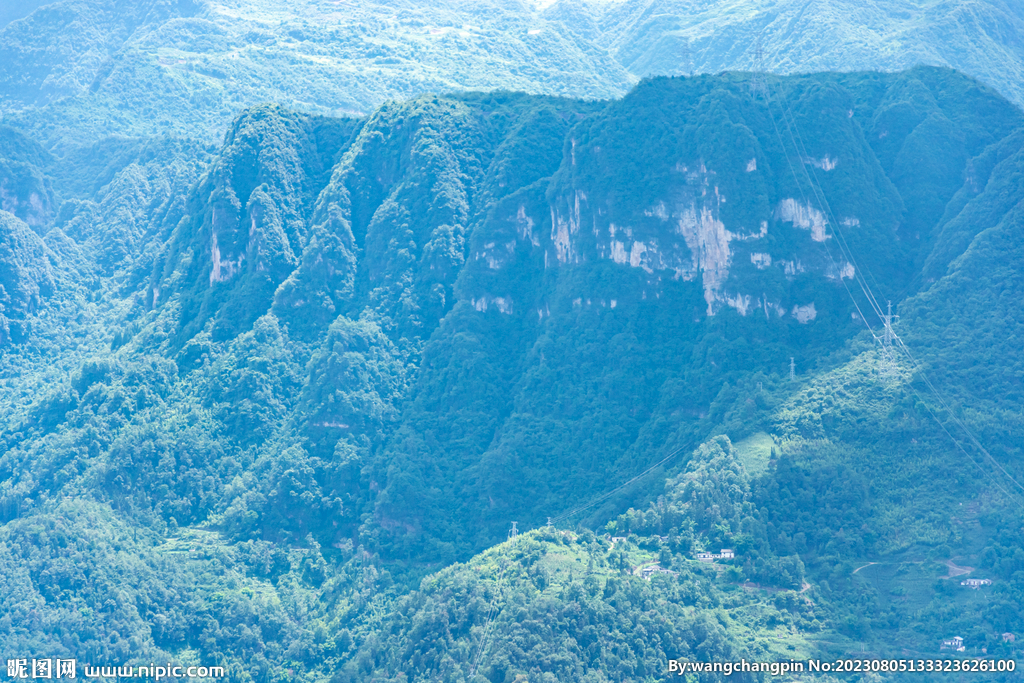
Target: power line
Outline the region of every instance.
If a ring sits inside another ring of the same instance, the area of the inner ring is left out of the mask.
[[[1024,493],[1024,488],[989,452],[976,437],[973,432],[955,413],[928,377],[923,367],[912,354],[910,350],[900,338],[896,337],[897,345],[907,356],[913,365],[915,370],[935,397],[957,426],[965,433],[972,444],[985,455],[987,459],[1019,489]],[[921,399],[926,408],[935,418],[939,422],[925,402]],[[915,388],[911,387],[920,400],[920,397]],[[966,454],[965,450],[958,444],[961,450]],[[1024,503],[1019,503],[1023,508]]]
[[[811,206],[789,154],[784,140],[771,108],[771,92],[770,85],[766,92],[766,104],[768,113],[788,166],[796,184],[798,191],[801,195],[806,205],[810,208]],[[839,275],[839,280],[846,290],[854,305],[861,320],[872,335],[877,339],[869,321],[861,309],[853,294],[842,275],[841,269]],[[834,269],[837,267],[825,240],[822,244]],[[858,268],[851,262],[856,274]]]
[[[893,340],[897,341],[900,349],[910,357],[920,375],[935,396],[962,430],[967,434],[969,439],[984,453],[998,469],[1019,487],[1024,489],[988,452],[974,436],[972,432],[956,416],[927,377],[902,340],[896,335],[891,326],[892,317],[890,308],[888,315],[881,312],[881,308],[873,294],[870,285],[863,276],[862,272],[869,272],[859,266],[856,262],[838,222],[824,194],[816,180],[816,173],[813,179],[808,171],[805,164],[801,163],[806,178],[819,201],[827,213],[832,223],[834,232],[839,239],[838,243],[848,261],[854,269],[856,279],[858,283],[875,313],[882,319],[886,327],[883,339],[879,340],[861,311],[848,287],[846,289],[858,311],[875,340],[881,342],[883,357],[895,364],[891,344]],[[790,109],[788,121],[786,115],[787,106],[783,111],[783,117],[789,130],[791,140],[797,153],[806,156],[806,148],[803,144],[795,118]],[[948,431],[929,408],[929,412],[936,420],[957,446],[974,463],[973,459],[968,455],[959,442]],[[776,133],[779,138],[792,171],[793,166],[785,149],[785,143],[776,125]],[[833,268],[838,268],[833,258],[827,244],[822,242]],[[771,112],[769,100],[769,114],[774,122],[774,117]],[[840,280],[845,283],[840,270]],[[920,397],[912,386],[915,393]],[[800,189],[802,195],[804,190]]]
[[[547,526],[551,527],[556,523],[564,520],[601,502],[622,489],[640,479],[688,448],[688,446],[682,446],[672,451],[666,456],[642,472],[611,490],[593,499],[588,503],[557,516],[547,518]],[[511,564],[508,558],[504,558],[501,573],[496,584],[495,595],[488,613],[488,617],[482,634],[480,647],[470,671],[470,679],[475,675],[486,653],[491,629],[495,618],[500,611],[497,604],[501,594],[501,587],[508,569]],[[517,522],[513,521],[507,535],[507,540],[513,547],[517,544],[519,533]]]
[[[953,435],[946,426],[926,402],[917,389],[910,385],[911,390],[928,412],[933,419],[954,444],[971,463],[998,489],[1003,492],[1010,501],[1014,502],[1024,510],[1024,504],[1016,497],[1008,491],[986,471],[976,459],[970,455],[960,442]],[[1004,470],[1004,472],[1019,488],[1020,484]],[[982,447],[982,449],[987,455],[987,451]],[[997,461],[995,466],[999,467]]]
[[[846,282],[827,243],[823,240],[822,245],[831,264],[836,271],[863,324],[881,348],[883,357],[895,361],[897,348],[907,355],[926,384],[953,420],[967,435],[969,440],[1008,478],[1024,492],[1024,487],[993,458],[971,431],[954,413],[928,378],[921,366],[892,327],[893,321],[899,318],[891,313],[891,302],[887,312],[883,313],[870,287],[854,257],[816,177],[812,178],[801,159],[804,176],[817,200],[827,213],[826,221],[830,223],[838,238],[837,243],[844,258],[854,269],[854,278],[872,309],[884,326],[880,337],[876,332]],[[547,525],[552,526],[605,501],[610,497],[644,477],[690,447],[687,445],[676,449],[638,474],[612,489],[583,504],[554,517],[548,517]],[[770,83],[764,78],[764,93],[770,119],[799,192],[808,208],[812,206],[805,192],[771,107],[772,93]],[[807,153],[791,110],[787,118],[785,108],[780,105],[789,136],[798,155]],[[954,443],[975,465],[984,470],[966,451],[922,399],[922,403]],[[759,36],[755,54],[759,68],[763,69],[763,49]],[[508,538],[514,541],[519,533],[514,522]],[[790,358],[790,377],[795,379],[795,359]],[[1010,495],[998,483],[994,482],[999,489]],[[912,391],[921,399],[920,394],[911,386]]]
[[[931,382],[904,342],[896,335],[891,326],[892,317],[890,305],[889,314],[882,313],[881,308],[862,273],[867,273],[870,278],[870,272],[856,264],[852,252],[837,220],[816,178],[816,172],[813,180],[805,165],[801,164],[808,181],[832,222],[834,232],[839,238],[839,247],[855,270],[855,276],[873,309],[887,327],[882,341],[872,331],[872,335],[882,344],[883,363],[895,366],[895,358],[891,344],[895,339],[900,350],[908,356],[929,389],[954,421],[964,432],[968,438],[989,460],[997,468],[1019,488],[1024,492],[1024,487],[998,463],[984,447],[969,428],[955,414],[937,389]],[[797,152],[807,156],[795,117],[790,109],[789,121],[792,121],[792,126],[787,122],[791,137]],[[826,251],[834,268],[837,267],[826,244]],[[954,439],[954,443],[966,454],[959,442]],[[883,375],[887,371],[883,365]],[[943,430],[948,432],[943,424]]]
[[[884,314],[863,272],[871,278],[870,272],[862,269],[856,262],[850,247],[815,175],[813,179],[801,157],[800,165],[816,199],[826,212],[826,221],[831,223],[841,253],[854,270],[854,277],[871,308],[884,325],[881,339],[875,332],[845,280],[826,242],[822,242],[825,252],[869,333],[880,344],[884,361],[888,366],[887,372],[895,372],[896,355],[894,348],[902,351],[910,360],[916,371],[939,403],[972,444],[984,454],[988,460],[1023,493],[1024,488],[987,450],[963,421],[959,419],[925,373],[923,368],[900,337],[895,332],[891,323],[900,317],[892,314],[890,301]],[[768,112],[788,165],[806,205],[811,208],[771,108],[771,87],[764,75],[764,52],[759,35],[755,50],[755,74],[751,81],[751,90],[755,96],[760,93],[765,96]],[[547,518],[547,527],[563,521],[604,501],[666,463],[690,446],[684,446],[676,449],[640,473],[587,503],[556,516]],[[504,558],[478,652],[469,676],[474,677],[486,653],[494,620],[500,610],[501,587],[511,562]],[[969,461],[989,478],[990,482],[1011,500],[1024,509],[1024,504],[993,478],[953,435],[911,383],[910,389],[944,432]],[[787,118],[785,108],[779,105],[796,154],[806,156],[806,149],[791,109]],[[517,522],[513,522],[507,538],[514,546],[518,539]],[[795,379],[795,359],[790,357],[790,377]],[[689,54],[688,40],[685,54]]]
[[[887,314],[883,312],[862,272],[871,277],[870,272],[862,269],[856,262],[848,243],[819,183],[808,173],[805,162],[801,164],[806,178],[819,202],[825,210],[833,226],[833,231],[838,237],[837,244],[849,264],[854,268],[855,278],[876,315],[882,320],[884,327],[882,340],[875,334],[848,287],[846,289],[869,331],[882,348],[883,363],[890,367],[883,367],[883,374],[895,371],[896,357],[892,343],[909,358],[915,370],[938,401],[958,427],[966,434],[969,441],[1005,476],[1020,490],[1024,492],[1024,487],[988,452],[970,429],[954,412],[928,377],[923,368],[900,337],[896,335],[892,327],[893,316],[890,302]],[[912,385],[911,389],[947,435],[964,455],[984,473],[988,474],[938,418]],[[783,108],[783,116],[796,152],[807,157],[795,118],[790,110],[789,121]],[[803,192],[771,109],[770,96],[767,102],[770,117],[799,190]],[[1024,506],[989,475],[990,481],[1020,506]],[[827,245],[822,242],[833,268],[838,268]],[[838,271],[841,280],[845,284],[842,271]]]
[[[508,557],[500,557],[501,563],[501,571],[498,576],[495,586],[495,595],[491,602],[483,631],[481,635],[481,643],[476,657],[473,662],[470,673],[470,680],[474,677],[478,668],[482,662],[489,644],[489,637],[495,618],[501,612],[498,603],[501,597],[502,585],[509,567],[512,563]],[[518,534],[517,523],[512,521],[512,527],[508,533],[508,540],[512,542],[512,546],[516,545]]]
[[[837,244],[844,257],[854,270],[854,277],[876,315],[881,319],[883,314],[862,274],[862,269],[856,261],[844,237],[840,226],[816,180],[816,175],[812,178],[804,161],[808,156],[801,137],[798,144],[799,131],[791,109],[787,118],[788,105],[780,105],[780,110],[798,159],[799,165],[817,201],[825,211],[824,219],[832,225],[833,233],[837,235]],[[771,108],[770,85],[767,101],[769,114],[797,186],[808,208],[812,206],[803,190],[799,177],[786,149],[786,144],[776,123]],[[828,246],[827,237],[821,242],[832,265],[852,300],[861,318],[876,339],[870,324],[849,288]]]
[[[854,270],[854,277],[873,310],[880,320],[884,320],[884,314],[867,279],[868,277],[878,287],[870,270],[859,265],[842,229],[842,224],[835,216],[817,178],[817,173],[813,167],[809,171],[805,160],[809,158],[796,118],[788,104],[780,105],[783,118],[797,154],[802,157],[800,166],[817,200],[826,212],[826,218],[831,223],[838,246],[844,257]],[[837,267],[825,242],[823,242],[833,267]],[[840,280],[844,279],[840,270]],[[779,99],[784,103],[784,98]]]
[[[549,519],[549,524],[552,522],[557,523],[602,502],[619,491],[645,476],[691,446],[687,445],[675,449],[666,456],[646,469],[642,472],[611,490],[593,499],[589,503],[575,508],[555,517]]]
[[[898,320],[899,316],[893,316],[891,302],[888,302],[887,313],[883,316],[884,324],[884,328],[882,342],[882,364],[879,370],[881,378],[888,379],[896,376],[898,370],[897,359],[894,351],[892,345],[893,340],[896,336],[893,330],[892,323],[894,319]]]

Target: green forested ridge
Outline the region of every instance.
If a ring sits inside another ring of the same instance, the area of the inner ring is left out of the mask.
[[[166,134],[215,140],[241,110],[270,100],[300,111],[332,116],[368,114],[389,98],[408,99],[424,93],[501,88],[572,97],[605,98],[621,96],[640,78],[655,75],[681,75],[755,69],[755,41],[762,40],[765,68],[776,73],[804,73],[828,70],[900,70],[923,64],[950,66],[982,80],[1019,104],[1024,100],[1024,16],[1019,3],[1006,0],[848,0],[809,4],[803,0],[773,0],[753,6],[720,1],[695,4],[678,0],[657,0],[521,2],[517,0],[440,4],[420,0],[400,4],[265,0],[58,0],[7,0],[0,12],[0,115],[33,131],[46,146],[74,146],[115,134]]]
[[[0,253],[2,257],[0,268],[0,290],[3,296],[3,310],[0,316],[0,343],[5,345],[14,342],[24,341],[29,335],[31,323],[26,319],[40,308],[44,298],[52,294],[54,285],[51,262],[52,255],[43,241],[26,224],[10,213],[4,211],[0,216]]]
[[[602,30],[598,43],[610,49],[620,64],[636,75],[676,75],[687,72],[686,68],[713,73],[724,69],[750,69],[755,61],[754,44],[759,36],[765,53],[764,62],[771,71],[787,73],[833,70],[873,69],[896,70],[922,64],[949,65],[991,84],[1001,83],[1007,96],[1019,103],[1020,42],[1010,37],[1019,34],[1022,27],[1021,6],[1012,2],[955,2],[844,0],[827,3],[808,3],[797,0],[784,0],[753,6],[721,2],[693,4],[680,0],[635,0],[608,4],[598,22]],[[557,13],[561,3],[556,3],[548,12]]]
[[[740,74],[645,80],[620,101],[596,102],[502,92],[423,97],[387,103],[365,118],[333,118],[262,104],[239,115],[216,148],[178,139],[108,139],[57,157],[24,133],[5,132],[0,157],[21,185],[1,214],[4,339],[2,362],[0,644],[20,657],[78,655],[83,662],[176,661],[226,665],[233,680],[539,680],[663,680],[667,658],[789,660],[819,655],[934,656],[942,639],[961,634],[973,654],[1012,655],[1001,634],[1022,630],[1021,497],[995,463],[1020,480],[1018,155],[1023,114],[994,91],[946,68],[772,78],[770,103]],[[847,292],[867,311],[855,273],[901,314],[897,327],[928,375],[995,460],[967,447],[981,469],[960,453],[932,417],[963,438],[906,358],[888,376]],[[976,591],[960,587],[956,566],[995,583]],[[737,556],[700,564],[694,554],[724,548]],[[675,456],[634,483],[599,498],[673,452]],[[517,544],[502,542],[512,519],[524,533]],[[647,581],[633,571],[655,561],[663,570]],[[548,527],[545,519],[595,504]],[[813,177],[829,201],[826,208],[807,181]]]

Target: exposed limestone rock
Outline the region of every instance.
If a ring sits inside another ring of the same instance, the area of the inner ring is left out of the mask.
[[[474,260],[485,260],[490,270],[496,270],[503,266],[508,260],[506,257],[514,253],[516,244],[515,240],[497,246],[493,241],[485,244],[483,251],[474,253]]]
[[[805,272],[805,268],[798,258],[791,261],[784,260],[780,262],[784,269],[784,273],[788,276],[793,276],[799,273]]]
[[[695,203],[683,211],[677,223],[677,232],[682,234],[693,255],[693,270],[699,270],[702,275],[705,298],[708,304],[708,315],[714,315],[713,303],[719,299],[718,293],[726,279],[731,256],[729,245],[731,235],[712,208],[705,205],[700,207],[699,213]],[[718,191],[715,187],[715,196],[718,197]]]
[[[815,319],[817,314],[814,303],[812,301],[811,303],[803,306],[798,305],[793,307],[792,314],[801,324],[805,324]]]
[[[669,216],[667,208],[664,202],[660,202],[652,209],[644,211],[645,216],[658,218],[662,220],[667,220]]]
[[[804,158],[803,161],[806,164],[811,165],[824,171],[830,171],[835,169],[838,161],[826,154],[823,158],[819,159],[808,158]]]
[[[727,305],[743,315],[761,309],[769,320],[791,315],[804,324],[815,319],[817,312],[813,304],[794,306],[793,302],[772,301],[744,291],[745,273],[779,267],[790,278],[812,270],[833,281],[855,277],[853,266],[845,262],[831,267],[818,252],[773,255],[755,244],[739,252],[743,262],[749,257],[751,269],[733,263],[740,242],[764,240],[768,234],[768,220],[759,220],[756,233],[739,227],[735,233],[724,224],[721,212],[726,200],[715,180],[715,172],[707,169],[703,163],[689,166],[677,163],[673,170],[684,177],[681,185],[671,189],[667,199],[655,201],[635,217],[633,225],[618,224],[601,216],[613,215],[612,206],[589,206],[584,190],[575,188],[554,201],[551,210],[551,245],[545,251],[545,265],[579,263],[592,256],[642,270],[657,279],[669,274],[674,279],[687,281],[699,279],[710,317]],[[821,210],[790,197],[777,203],[773,218],[809,232],[813,242],[822,243],[829,239],[828,220]],[[520,238],[529,240],[533,230],[523,209],[517,219]],[[828,155],[821,159],[804,161],[824,170],[834,170],[837,160]],[[745,165],[749,173],[758,169],[756,156]],[[847,218],[842,225],[858,226],[857,218]],[[587,236],[580,235],[580,224],[588,223]],[[732,279],[735,268],[739,279]]]
[[[642,241],[634,242],[630,254],[630,263],[631,267],[640,267],[649,273],[653,271],[648,265],[644,264],[644,255],[647,251],[647,247]]]
[[[752,297],[749,295],[738,294],[735,296],[726,296],[725,300],[727,304],[738,311],[741,315],[745,316],[750,309]]]
[[[854,266],[847,262],[843,262],[841,266],[840,265],[830,264],[826,272],[826,276],[828,279],[837,281],[841,279],[853,279],[855,272]]]
[[[534,246],[540,246],[540,239],[533,233],[533,228],[535,224],[533,220],[528,216],[524,205],[520,205],[516,217],[516,221],[517,231],[520,238],[530,243]]]
[[[790,222],[796,227],[811,231],[812,239],[817,242],[823,242],[830,237],[826,232],[827,221],[822,212],[808,205],[803,205],[792,198],[786,198],[779,203],[776,213],[778,219],[783,221]]]
[[[611,259],[616,263],[621,264],[625,264],[629,259],[625,249],[624,243],[613,239],[610,243],[611,249]]]
[[[492,304],[500,313],[508,315],[512,314],[512,299],[507,297],[493,297],[489,295],[485,295],[480,298],[471,300],[474,309],[480,312],[486,312]]]
[[[786,316],[786,311],[780,302],[769,302],[766,295],[762,294],[762,297],[758,299],[756,308],[760,308],[764,311],[766,319],[771,320],[771,314],[774,312],[776,316],[780,318]]]
[[[577,190],[574,194],[574,201],[570,207],[569,217],[565,217],[552,206],[551,213],[552,224],[551,239],[555,248],[557,260],[561,263],[578,262],[578,257],[573,246],[572,237],[579,232],[580,220],[580,209],[581,193]]]
[[[213,214],[213,225],[211,241],[211,264],[212,266],[209,278],[209,283],[211,286],[218,282],[223,282],[229,280],[241,269],[241,265],[244,260],[244,254],[239,254],[237,259],[222,259],[218,241],[216,226],[216,211]]]

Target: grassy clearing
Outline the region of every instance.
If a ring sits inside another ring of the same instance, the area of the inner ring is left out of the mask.
[[[734,444],[738,457],[747,473],[752,478],[762,475],[767,472],[775,444],[771,436],[764,432],[758,432],[743,440]]]

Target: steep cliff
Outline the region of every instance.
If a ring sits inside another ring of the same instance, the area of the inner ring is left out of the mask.
[[[308,679],[400,677],[405,661],[420,661],[424,678],[535,675],[650,677],[670,650],[710,657],[848,654],[861,647],[930,653],[937,627],[951,623],[995,652],[999,634],[1019,628],[1020,598],[1012,481],[1019,467],[1019,232],[1021,112],[989,89],[948,69],[920,68],[898,74],[823,74],[769,79],[758,89],[747,74],[650,79],[616,102],[582,101],[510,93],[468,94],[390,102],[366,118],[327,118],[263,104],[238,116],[218,150],[180,141],[115,140],[54,158],[18,138],[0,152],[35,169],[24,188],[42,198],[36,224],[1,212],[3,311],[12,342],[0,356],[4,393],[0,461],[0,538],[13,592],[0,602],[0,633],[38,657],[77,634],[93,656],[204,657],[227,662],[238,680],[263,680],[301,665]],[[867,291],[902,315],[896,328],[949,399],[941,406],[909,358],[887,364],[864,325],[879,329]],[[1007,586],[976,602],[939,579],[947,560],[966,557]],[[989,454],[957,448],[955,416],[977,430]],[[488,658],[483,644],[491,623],[511,655]],[[717,569],[691,561],[696,552],[735,550]],[[500,546],[512,520],[531,532],[521,546]],[[629,622],[658,635],[658,648],[630,634]]]

